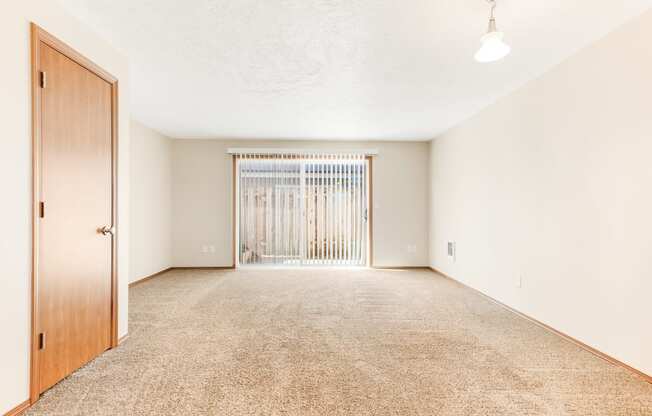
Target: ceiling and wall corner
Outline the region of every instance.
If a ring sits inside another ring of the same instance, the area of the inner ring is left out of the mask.
[[[487,27],[488,6],[485,0],[450,1],[438,0],[414,0],[407,4],[389,0],[240,0],[195,0],[191,1],[163,0],[57,0],[131,58],[133,117],[170,137],[265,139],[348,139],[429,140],[456,125],[635,16],[652,6],[652,0],[592,1],[588,0],[500,1],[498,7],[499,24],[514,52],[502,61],[486,65],[475,63],[473,56]]]

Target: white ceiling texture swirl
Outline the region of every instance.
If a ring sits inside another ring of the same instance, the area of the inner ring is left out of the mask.
[[[652,6],[652,0],[498,0],[496,14],[498,26],[513,52],[500,62],[480,64],[472,58],[487,27],[489,5],[483,0],[60,0],[68,9],[130,58],[131,68],[130,91],[132,112],[135,119],[171,137],[181,138],[429,140],[467,118]]]

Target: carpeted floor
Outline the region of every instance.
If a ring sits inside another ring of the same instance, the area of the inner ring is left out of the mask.
[[[28,415],[356,415],[519,415],[562,415],[619,416],[652,415],[652,385],[509,312],[453,282],[428,271],[314,270],[172,271],[130,289],[130,338],[117,349],[109,351],[44,394]]]

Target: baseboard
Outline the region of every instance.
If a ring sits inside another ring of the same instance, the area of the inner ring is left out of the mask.
[[[174,268],[170,267],[150,275],[142,278],[133,282],[129,283],[129,287],[132,287],[138,284],[142,283],[158,276],[173,269]]]
[[[174,270],[231,270],[235,269],[235,266],[231,265],[233,266],[192,266],[172,267],[169,269]]]
[[[435,273],[477,293],[490,301],[507,310],[566,340],[594,355],[614,365],[619,366],[627,370],[640,377],[645,381],[652,384],[652,376],[651,376],[616,359],[556,329],[533,318],[507,305],[476,289],[471,287],[431,266],[427,268]]]
[[[430,270],[432,269],[428,266],[370,266],[371,269],[384,270]]]
[[[30,406],[31,405],[30,400],[27,400],[5,413],[4,416],[16,416],[20,415],[26,411]]]
[[[235,269],[235,266],[223,266],[207,267],[203,267],[199,266],[199,267],[190,266],[188,267],[170,267],[153,274],[145,277],[133,282],[129,283],[130,288],[134,286],[142,283],[157,277],[167,272],[175,270],[230,270]]]
[[[130,334],[125,334],[124,336],[120,337],[118,341],[118,345],[122,344],[124,342],[128,339],[129,335]]]

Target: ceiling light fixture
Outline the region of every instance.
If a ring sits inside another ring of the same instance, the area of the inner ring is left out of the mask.
[[[496,21],[494,16],[494,12],[496,7],[496,0],[487,0],[491,5],[491,11],[487,33],[481,38],[481,46],[474,56],[475,60],[481,63],[485,63],[497,61],[507,56],[511,51],[511,47],[503,41],[504,33],[498,31],[496,25]]]

